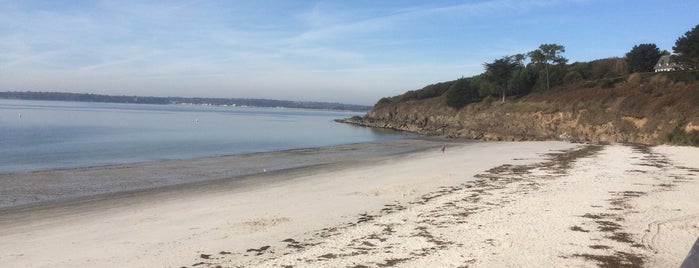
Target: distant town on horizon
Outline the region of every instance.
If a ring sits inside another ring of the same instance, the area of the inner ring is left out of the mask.
[[[36,100],[57,101],[93,102],[114,103],[156,104],[191,104],[200,105],[233,106],[268,107],[299,108],[304,109],[333,110],[339,110],[361,112],[365,112],[370,110],[371,106],[326,102],[296,101],[265,99],[231,98],[209,98],[187,97],[164,97],[142,96],[119,96],[84,93],[51,92],[13,91],[6,92],[0,92],[0,99]]]

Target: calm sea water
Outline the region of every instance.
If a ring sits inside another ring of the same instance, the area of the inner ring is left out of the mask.
[[[336,145],[401,138],[407,135],[394,132],[381,131],[332,122],[333,119],[355,116],[360,113],[276,108],[217,107],[207,106],[122,104],[10,100],[0,100],[0,173],[105,165],[171,159],[180,159]]]

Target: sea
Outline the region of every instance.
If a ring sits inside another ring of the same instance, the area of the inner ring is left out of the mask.
[[[190,105],[178,104],[164,105],[46,101],[12,100],[0,99],[0,174],[121,164],[152,161],[231,155],[328,146],[406,138],[412,135],[391,131],[360,127],[334,122],[334,119],[345,118],[364,114],[355,112],[278,108]]]

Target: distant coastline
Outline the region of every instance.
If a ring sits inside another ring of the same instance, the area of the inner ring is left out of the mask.
[[[40,100],[55,101],[98,102],[113,103],[159,104],[194,104],[199,105],[232,106],[267,107],[302,108],[307,109],[332,110],[337,110],[361,112],[366,112],[370,110],[371,106],[348,104],[324,102],[317,102],[295,101],[264,99],[232,98],[210,98],[166,97],[140,96],[118,96],[83,93],[50,92],[14,91],[7,91],[5,92],[0,92],[0,99]]]

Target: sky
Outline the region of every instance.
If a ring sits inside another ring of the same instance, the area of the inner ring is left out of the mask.
[[[635,44],[654,43],[661,49],[671,51],[676,39],[699,24],[699,0],[635,0],[434,0],[430,1],[370,0],[324,1],[285,0],[225,1],[188,0],[154,1],[106,0],[99,1],[45,0],[0,0],[0,91],[52,91],[120,95],[280,99],[287,100],[336,102],[371,105],[382,97],[393,96],[431,84],[483,73],[483,64],[505,56],[535,50],[540,44],[554,43],[566,46],[564,56],[572,62],[624,56]]]

